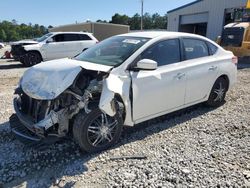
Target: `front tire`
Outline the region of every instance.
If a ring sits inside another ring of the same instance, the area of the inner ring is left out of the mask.
[[[85,151],[90,153],[97,152],[104,150],[110,147],[116,143],[119,139],[122,131],[123,123],[122,118],[118,115],[119,113],[113,117],[107,115],[102,112],[99,108],[92,110],[91,112],[87,114],[83,111],[78,114],[75,119],[73,127],[73,135],[74,139],[79,145],[81,149]]]
[[[224,104],[225,100],[226,92],[227,94],[228,82],[223,77],[219,77],[214,84],[210,94],[209,97],[208,102],[207,100],[207,105],[213,107],[218,107]]]
[[[24,57],[24,63],[22,63],[26,66],[31,66],[35,65],[39,63],[41,63],[42,59],[41,55],[37,52],[28,52]]]

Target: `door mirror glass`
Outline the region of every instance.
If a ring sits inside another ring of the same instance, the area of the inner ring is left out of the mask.
[[[49,38],[46,42],[46,43],[50,43],[54,42],[53,38]]]
[[[157,68],[157,62],[153,60],[147,59],[144,59],[140,60],[138,63],[137,61],[137,66],[134,68],[141,70],[156,70]]]

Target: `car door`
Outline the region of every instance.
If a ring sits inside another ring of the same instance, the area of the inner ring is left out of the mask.
[[[200,39],[192,38],[183,38],[183,46],[184,54],[186,61],[181,62],[186,65],[187,69],[186,73],[187,79],[186,93],[185,102],[186,105],[198,102],[206,99],[210,92],[211,87],[214,83],[218,73],[218,67],[215,58],[209,53],[209,49],[206,41]]]
[[[140,59],[150,59],[156,61],[158,64],[158,69],[151,71],[141,70],[137,72],[135,71],[131,71],[132,82],[133,104],[133,118],[136,124],[138,123],[156,116],[161,115],[167,112],[184,105],[185,87],[186,84],[185,69],[179,62],[181,61],[180,46],[179,39],[171,39],[162,41],[152,46],[143,52]]]
[[[44,44],[43,45],[41,49],[43,54],[45,54],[45,56],[44,60],[51,60],[66,57],[65,54],[64,38],[64,34],[57,34],[48,39],[46,43]]]
[[[79,51],[80,51],[79,53],[83,51],[85,49],[89,48],[98,42],[94,40],[92,38],[86,34],[80,34],[78,35],[79,39],[78,43],[79,45]]]
[[[64,48],[64,57],[66,57],[71,58],[75,56],[81,52],[82,52],[82,51],[79,41],[78,34],[72,33],[67,33],[69,34],[64,34],[64,44],[63,42]]]

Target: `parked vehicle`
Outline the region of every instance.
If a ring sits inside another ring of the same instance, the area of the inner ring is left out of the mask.
[[[250,22],[242,22],[240,23],[233,23],[229,24],[224,27],[223,32],[221,37],[219,37],[218,44],[219,44],[225,49],[233,52],[236,56],[241,57],[250,57]]]
[[[199,103],[205,102],[210,106],[216,107],[223,104],[227,91],[235,84],[237,71],[237,58],[230,52],[225,50],[210,40],[201,36],[191,34],[170,32],[136,32],[112,37],[101,42],[72,59],[63,59],[46,62],[34,66],[25,72],[15,93],[14,105],[15,113],[9,118],[12,130],[17,136],[36,142],[41,142],[53,137],[59,137],[72,136],[82,149],[88,152],[94,152],[106,149],[118,141],[124,125],[131,126],[168,113]]]
[[[4,44],[0,42],[0,49],[4,48]]]
[[[52,32],[54,33],[49,33],[39,38],[34,41],[30,40],[24,40],[11,43],[11,52],[15,60],[18,60],[26,66],[32,66],[41,62],[56,59],[68,57],[71,58],[82,52],[84,50],[92,46],[99,41],[90,33],[80,32]]]
[[[250,9],[249,5],[250,1],[248,1],[246,7],[244,8],[245,7],[238,9],[234,9],[230,17],[232,19],[231,23],[226,24],[223,29],[222,36],[218,36],[217,43],[219,44],[225,49],[233,52],[236,56],[240,58],[245,58],[243,57],[249,58],[250,56]]]

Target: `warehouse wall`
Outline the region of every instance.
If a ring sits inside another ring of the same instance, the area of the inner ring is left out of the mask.
[[[130,27],[125,25],[114,24],[104,23],[93,23],[89,22],[91,23],[74,24],[61,26],[53,28],[48,31],[53,32],[77,32],[84,31],[88,32],[93,33],[94,36],[100,41],[112,36],[120,34],[128,33],[130,31]]]
[[[81,31],[92,32],[91,28],[91,24],[89,23],[85,23],[83,24],[73,24],[61,26],[53,28],[52,28],[48,31],[53,32],[79,32]]]
[[[180,22],[180,16],[182,15],[186,15],[209,12],[208,13],[209,15],[208,20],[207,33],[207,37],[213,40],[214,40],[221,34],[223,27],[224,21],[224,17],[225,9],[230,8],[232,8],[245,7],[246,5],[247,0],[204,0],[172,12],[170,11],[168,14],[168,30],[171,31],[178,31]]]
[[[126,26],[118,25],[102,24],[93,24],[93,29],[92,31],[97,39],[100,41],[115,35],[121,34],[128,33],[130,29],[130,27]]]

